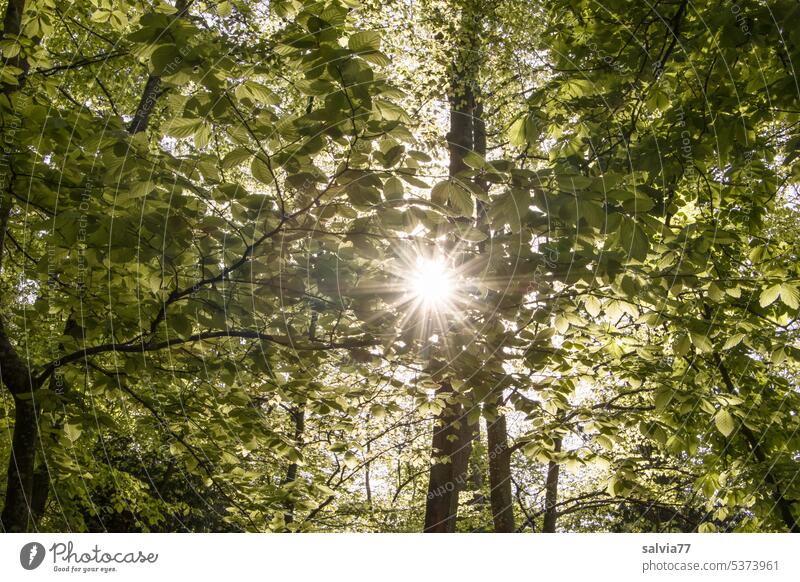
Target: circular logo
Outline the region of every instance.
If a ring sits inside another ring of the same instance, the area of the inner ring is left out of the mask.
[[[30,542],[23,546],[20,552],[20,562],[23,568],[27,570],[32,570],[41,565],[45,557],[45,549],[43,545],[37,542]]]

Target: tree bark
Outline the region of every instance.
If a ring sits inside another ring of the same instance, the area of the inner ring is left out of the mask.
[[[152,113],[161,90],[161,79],[159,76],[150,74],[147,79],[143,93],[133,117],[127,129],[130,134],[134,135],[146,130]]]
[[[558,514],[557,508],[558,496],[559,474],[559,464],[553,461],[549,461],[546,482],[545,506],[543,530],[544,533],[555,533]],[[557,454],[561,451],[562,443],[562,439],[558,437],[555,441],[554,449]]]
[[[49,496],[50,481],[50,469],[45,459],[42,458],[34,470],[31,498],[31,525],[38,531],[41,518],[44,514]],[[37,454],[43,454],[43,448],[40,446],[36,448]]]
[[[464,160],[465,155],[473,149],[473,109],[474,101],[472,83],[459,80],[455,85],[453,95],[450,99],[450,128],[447,136],[449,156],[448,173],[451,179],[457,177],[461,172],[469,169]]]
[[[305,405],[299,405],[292,408],[291,415],[294,425],[294,441],[299,450],[303,445],[303,437],[305,429]],[[293,492],[290,491],[288,500],[284,503],[285,510],[284,519],[285,524],[289,524],[294,521],[295,513],[295,500],[292,498]],[[289,465],[284,481],[284,484],[294,483],[297,478],[298,466],[298,462],[294,462]]]
[[[37,429],[37,416],[33,399],[34,392],[37,387],[26,364],[20,357],[8,337],[2,318],[0,318],[0,381],[12,395],[15,407],[15,418],[12,436],[12,445],[7,474],[6,494],[0,520],[3,530],[9,532],[26,532],[28,527],[30,514],[30,502],[32,493]],[[3,198],[0,204],[0,265],[3,257],[5,237],[11,210],[11,196],[2,191]]]
[[[302,449],[304,442],[306,411],[306,403],[304,403],[293,406],[290,413],[294,427],[294,443],[298,450]],[[290,491],[288,499],[284,504],[285,510],[284,521],[287,525],[293,522],[295,517],[296,505],[292,496],[294,492]],[[295,461],[289,465],[284,481],[284,485],[296,482],[299,464]],[[308,332],[308,338],[313,341],[316,337],[316,332],[319,314],[317,311],[312,311]]]
[[[37,421],[35,408],[32,399],[15,397],[15,421],[12,439],[12,446],[7,475],[7,488],[4,508],[0,520],[5,531],[12,533],[22,533],[26,532],[31,521],[31,505],[34,475],[35,447],[37,428]]]
[[[149,124],[150,118],[155,107],[158,98],[162,91],[161,77],[153,74],[149,74],[139,103],[132,119],[127,128],[128,132],[133,135],[146,130]],[[179,18],[183,17],[188,10],[191,3],[189,0],[177,0],[176,5],[177,12],[173,15],[173,22]]]
[[[508,446],[507,437],[507,423],[504,414],[497,413],[496,419],[487,421],[487,431],[489,466],[490,488],[490,503],[495,533],[514,533],[515,527],[511,482],[510,459],[511,453]],[[501,402],[499,397],[493,408],[493,412]]]
[[[453,533],[456,528],[459,493],[463,490],[468,478],[468,462],[472,448],[472,438],[474,431],[468,423],[464,408],[461,404],[448,404],[436,420],[432,440],[432,456],[436,458],[430,469],[424,528],[425,533]],[[439,393],[441,397],[448,398],[454,394],[452,387],[446,382],[440,386]]]

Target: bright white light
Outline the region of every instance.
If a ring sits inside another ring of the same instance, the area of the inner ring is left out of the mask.
[[[453,295],[454,285],[450,270],[444,261],[418,257],[414,270],[410,279],[410,289],[417,299],[426,306],[434,308],[444,306]]]

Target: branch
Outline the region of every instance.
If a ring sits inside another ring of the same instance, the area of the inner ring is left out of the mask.
[[[299,351],[316,351],[340,349],[348,349],[378,345],[379,341],[372,339],[361,339],[335,343],[316,342],[303,345],[295,343],[289,336],[277,336],[249,330],[221,330],[217,331],[207,331],[193,334],[185,338],[173,338],[157,342],[140,343],[136,342],[102,344],[73,352],[46,365],[43,371],[37,378],[37,383],[41,383],[54,372],[57,367],[84,360],[90,356],[106,353],[139,353],[152,352],[179,345],[212,339],[229,338],[253,339],[272,343]]]

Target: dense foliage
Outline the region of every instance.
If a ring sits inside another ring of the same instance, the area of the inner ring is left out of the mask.
[[[3,531],[800,531],[800,290],[798,194],[800,131],[800,31],[792,26],[800,7],[791,1],[573,0],[336,0],[206,1],[9,0],[3,4],[0,191],[0,485]]]

